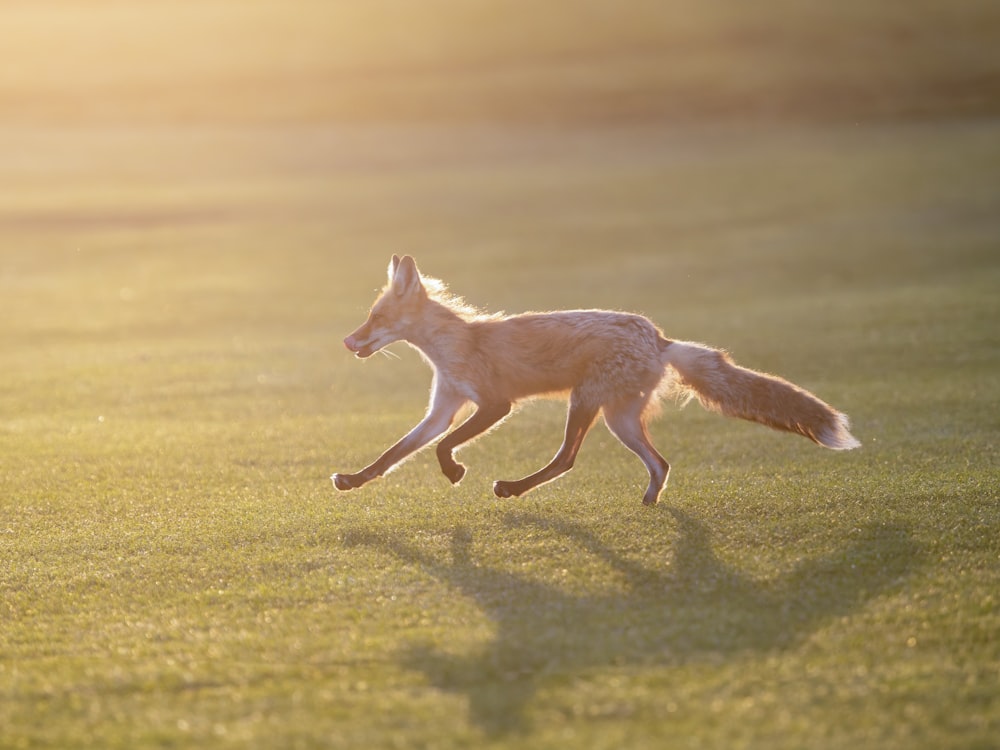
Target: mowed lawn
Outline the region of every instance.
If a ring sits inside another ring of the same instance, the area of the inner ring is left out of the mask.
[[[969,108],[951,116],[647,119],[555,123],[533,118],[417,117],[408,109],[363,122],[336,115],[258,118],[241,88],[226,121],[195,90],[191,119],[130,121],[137,112],[79,114],[55,93],[0,127],[0,610],[0,747],[521,748],[995,748],[1000,730],[1000,123]],[[563,404],[534,401],[459,455],[470,471],[452,488],[429,451],[357,492],[337,493],[329,474],[361,469],[423,416],[430,371],[405,344],[361,363],[340,343],[365,317],[392,253],[408,253],[470,302],[491,311],[599,307],[644,312],[671,336],[726,347],[739,363],[785,376],[850,414],[860,451],[828,452],[799,438],[668,402],[651,433],[674,470],[659,507],[642,507],[645,468],[600,425],[588,438],[572,473],[519,499],[496,500],[491,481],[525,476],[549,460],[562,440]],[[433,73],[436,93],[470,80]],[[555,65],[546,86],[571,73]]]
[[[386,143],[348,131],[325,134],[277,130],[238,143],[210,134],[135,144],[162,156],[120,189],[92,186],[105,156],[128,168],[129,143],[84,133],[71,148],[86,156],[57,189],[31,192],[5,222],[3,317],[0,724],[4,746],[512,746],[547,746],[988,747],[1000,728],[997,575],[1000,540],[998,497],[998,130],[992,124],[734,133],[579,133],[572,139],[532,134],[383,133]],[[641,507],[645,469],[601,427],[591,435],[572,474],[521,499],[497,501],[490,481],[521,476],[548,460],[561,440],[562,405],[534,402],[462,454],[470,473],[453,489],[427,454],[358,492],[337,494],[327,476],[364,465],[421,417],[430,373],[403,345],[398,359],[353,360],[339,340],[363,319],[392,252],[407,251],[473,302],[498,310],[599,306],[644,311],[673,336],[726,345],[743,364],[777,372],[814,390],[851,415],[863,449],[841,455],[763,428],[668,404],[653,436],[675,469],[660,507]],[[308,152],[310,169],[286,168],[259,156],[274,147]],[[260,173],[238,174],[244,147],[258,153]],[[206,156],[179,168],[174,157],[191,147]],[[384,151],[410,136],[417,157]]]

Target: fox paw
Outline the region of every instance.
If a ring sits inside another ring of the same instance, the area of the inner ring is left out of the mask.
[[[504,499],[519,495],[521,493],[517,491],[516,484],[517,483],[505,481],[495,481],[493,487],[494,494],[499,498]]]
[[[454,462],[449,465],[442,465],[442,471],[452,484],[457,484],[464,476],[466,472],[466,467],[460,463]]]
[[[356,481],[356,475],[350,475],[335,473],[330,477],[337,490],[346,491],[354,489],[362,483]]]

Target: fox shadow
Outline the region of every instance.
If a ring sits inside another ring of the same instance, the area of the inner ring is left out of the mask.
[[[462,525],[451,532],[450,559],[439,559],[402,538],[375,537],[359,530],[345,533],[345,544],[375,547],[419,568],[472,600],[495,625],[495,637],[471,655],[454,656],[428,644],[405,648],[400,658],[406,667],[423,672],[434,687],[467,695],[470,720],[492,737],[528,731],[527,708],[543,680],[596,668],[634,664],[675,665],[792,648],[827,622],[855,611],[881,592],[899,584],[919,561],[919,549],[905,528],[876,524],[858,531],[841,548],[829,554],[808,559],[775,578],[760,581],[737,571],[715,555],[706,526],[685,512],[670,509],[679,531],[670,561],[656,559],[648,566],[622,556],[579,523],[514,512],[504,518],[509,525],[539,528],[567,538],[617,571],[625,583],[613,591],[582,595],[505,570],[483,566],[474,559],[472,533]]]

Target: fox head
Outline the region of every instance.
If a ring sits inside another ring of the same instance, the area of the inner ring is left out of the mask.
[[[422,305],[428,298],[414,259],[409,256],[400,257],[393,255],[388,268],[388,284],[373,304],[367,319],[362,325],[344,339],[344,346],[359,358],[366,358],[390,344],[405,338]]]

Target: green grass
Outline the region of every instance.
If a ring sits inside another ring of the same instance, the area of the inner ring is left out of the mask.
[[[0,402],[2,592],[0,744],[13,747],[390,746],[787,747],[989,747],[1000,728],[997,450],[998,358],[997,127],[957,125],[678,134],[582,132],[572,147],[525,132],[499,160],[484,135],[446,169],[424,162],[374,171],[379,143],[362,152],[345,142],[361,166],[345,175],[320,159],[321,180],[274,171],[236,186],[228,171],[241,157],[222,136],[189,173],[101,194],[86,163],[56,192],[23,190],[2,264],[4,373]],[[494,500],[489,481],[519,476],[548,459],[560,441],[562,406],[535,402],[461,455],[471,470],[459,488],[450,487],[427,455],[358,492],[337,494],[327,475],[365,464],[420,417],[430,377],[415,355],[357,363],[338,342],[361,319],[392,251],[407,250],[474,302],[510,310],[591,304],[642,310],[673,334],[729,347],[740,362],[786,374],[850,413],[864,448],[846,455],[699,410],[668,408],[653,432],[675,471],[659,508],[640,506],[645,470],[601,427],[588,439],[574,473],[518,501]],[[308,148],[308,132],[266,132],[259,147]],[[114,143],[84,132],[77,145],[100,158]],[[149,149],[168,156],[185,138],[150,135]]]
[[[485,20],[441,11],[395,21],[398,4],[253,3],[239,16],[223,1],[197,7],[105,3],[83,15],[59,0],[5,10],[3,49],[22,63],[2,69],[0,194],[0,748],[461,748],[992,748],[1000,734],[1000,212],[1000,124],[972,113],[995,111],[993,10],[963,15],[924,4],[922,14],[852,4],[822,17],[775,0],[754,21],[743,8],[689,15],[681,5],[648,3],[575,35],[552,9],[527,26],[484,2]],[[785,375],[850,414],[862,449],[841,455],[756,426],[669,404],[652,435],[674,469],[659,507],[642,507],[645,469],[600,426],[589,437],[572,473],[516,501],[493,498],[491,480],[522,477],[549,459],[561,441],[563,406],[535,401],[460,454],[469,474],[452,488],[429,453],[357,492],[336,493],[328,475],[361,468],[421,418],[430,382],[427,367],[402,344],[395,359],[354,360],[339,343],[365,316],[391,254],[401,252],[487,310],[605,307],[645,312],[671,336],[727,347],[741,364]]]

